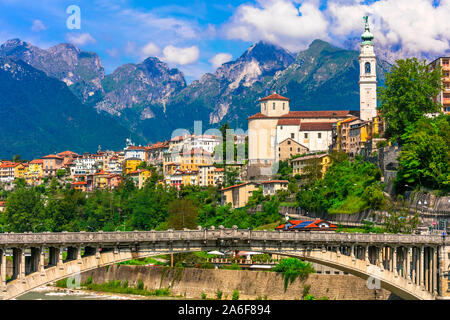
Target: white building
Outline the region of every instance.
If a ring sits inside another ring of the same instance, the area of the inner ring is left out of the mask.
[[[373,35],[370,31],[368,23],[368,17],[364,16],[365,24],[365,30],[361,37],[363,41],[361,43],[361,50],[359,58],[360,70],[360,79],[359,83],[360,87],[360,118],[365,121],[371,120],[377,116],[377,89],[376,60],[376,56],[374,52]]]

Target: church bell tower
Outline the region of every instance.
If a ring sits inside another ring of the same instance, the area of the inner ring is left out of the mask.
[[[371,120],[377,116],[377,87],[376,64],[376,56],[374,52],[373,35],[370,31],[368,21],[368,16],[364,16],[365,26],[365,30],[361,37],[362,40],[361,45],[361,49],[359,58],[360,70],[360,78],[359,82],[360,90],[360,118],[365,121]]]

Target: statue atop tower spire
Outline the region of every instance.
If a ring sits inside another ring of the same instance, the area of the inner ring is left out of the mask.
[[[363,34],[361,36],[362,41],[362,45],[367,44],[373,45],[373,43],[372,41],[374,37],[372,33],[370,31],[368,20],[368,16],[364,16],[363,19],[365,22],[365,30]]]

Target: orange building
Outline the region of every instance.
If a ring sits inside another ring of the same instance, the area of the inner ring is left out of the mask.
[[[434,100],[442,105],[442,112],[447,113],[445,114],[450,114],[450,57],[440,57],[429,64],[434,69],[440,66],[442,69],[443,74],[442,83],[443,88],[439,94]]]
[[[64,158],[60,156],[51,154],[46,156],[42,157],[43,161],[43,175],[46,177],[52,176],[56,176],[56,172],[63,167],[63,164]]]

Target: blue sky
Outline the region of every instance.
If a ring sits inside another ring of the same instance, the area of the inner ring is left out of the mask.
[[[42,48],[47,48],[60,42],[72,42],[83,50],[93,51],[99,54],[107,73],[111,73],[117,67],[125,63],[137,63],[149,56],[157,56],[171,66],[181,69],[189,82],[200,77],[206,72],[213,72],[221,63],[238,58],[252,43],[263,40],[275,43],[292,52],[303,50],[315,39],[320,38],[338,46],[351,47],[357,45],[355,41],[363,31],[362,15],[369,14],[378,52],[381,57],[391,60],[401,57],[412,56],[431,58],[449,53],[450,27],[450,0],[368,0],[364,1],[346,0],[233,0],[229,1],[207,0],[182,1],[178,0],[151,1],[111,0],[68,1],[62,0],[0,0],[0,43],[12,38],[19,38]],[[81,29],[68,29],[66,24],[69,14],[65,10],[71,5],[77,5],[81,11]]]

